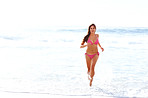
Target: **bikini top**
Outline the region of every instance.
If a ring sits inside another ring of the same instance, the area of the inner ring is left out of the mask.
[[[87,42],[87,43],[91,43],[91,45],[94,44],[96,44],[96,46],[99,42],[98,37],[95,43],[92,43],[91,39],[90,41],[90,37]]]

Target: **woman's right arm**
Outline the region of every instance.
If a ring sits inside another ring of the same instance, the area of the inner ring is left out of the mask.
[[[83,48],[87,46],[88,45],[81,45],[80,48]]]

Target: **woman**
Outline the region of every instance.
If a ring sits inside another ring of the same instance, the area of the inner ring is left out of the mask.
[[[84,38],[81,44],[80,48],[83,48],[87,46],[87,49],[85,54],[88,71],[88,73],[87,71],[88,77],[90,81],[90,85],[91,87],[92,83],[95,72],[94,70],[96,62],[97,62],[99,55],[98,49],[97,45],[98,46],[102,49],[102,53],[104,50],[101,46],[98,39],[99,37],[99,35],[94,33],[96,32],[96,28],[95,24],[91,24],[88,29],[88,33]],[[85,41],[87,44],[88,45],[84,45]]]

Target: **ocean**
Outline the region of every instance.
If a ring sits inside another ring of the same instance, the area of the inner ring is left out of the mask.
[[[5,32],[0,32],[0,92],[17,93],[42,94],[54,95],[67,96],[90,96],[121,97],[148,97],[148,46],[148,28],[142,27],[135,27],[97,28],[96,34],[99,34],[99,41],[104,49],[104,53],[99,49],[100,54],[99,58],[95,67],[95,74],[93,82],[92,87],[89,87],[89,81],[87,77],[87,70],[85,58],[85,54],[86,48],[80,49],[80,45],[84,37],[87,33],[87,28],[69,27],[60,27],[62,28],[34,29],[30,29],[21,31]]]

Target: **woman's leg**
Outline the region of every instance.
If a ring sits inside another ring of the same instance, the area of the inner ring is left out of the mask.
[[[91,76],[90,85],[91,87],[93,79],[95,73],[95,69],[94,71],[96,63],[99,57],[99,55],[97,53],[92,59],[92,63],[90,69],[90,78]]]
[[[88,69],[87,73],[89,74],[90,72],[91,62],[91,58],[87,55],[85,55],[86,59],[87,69]]]

